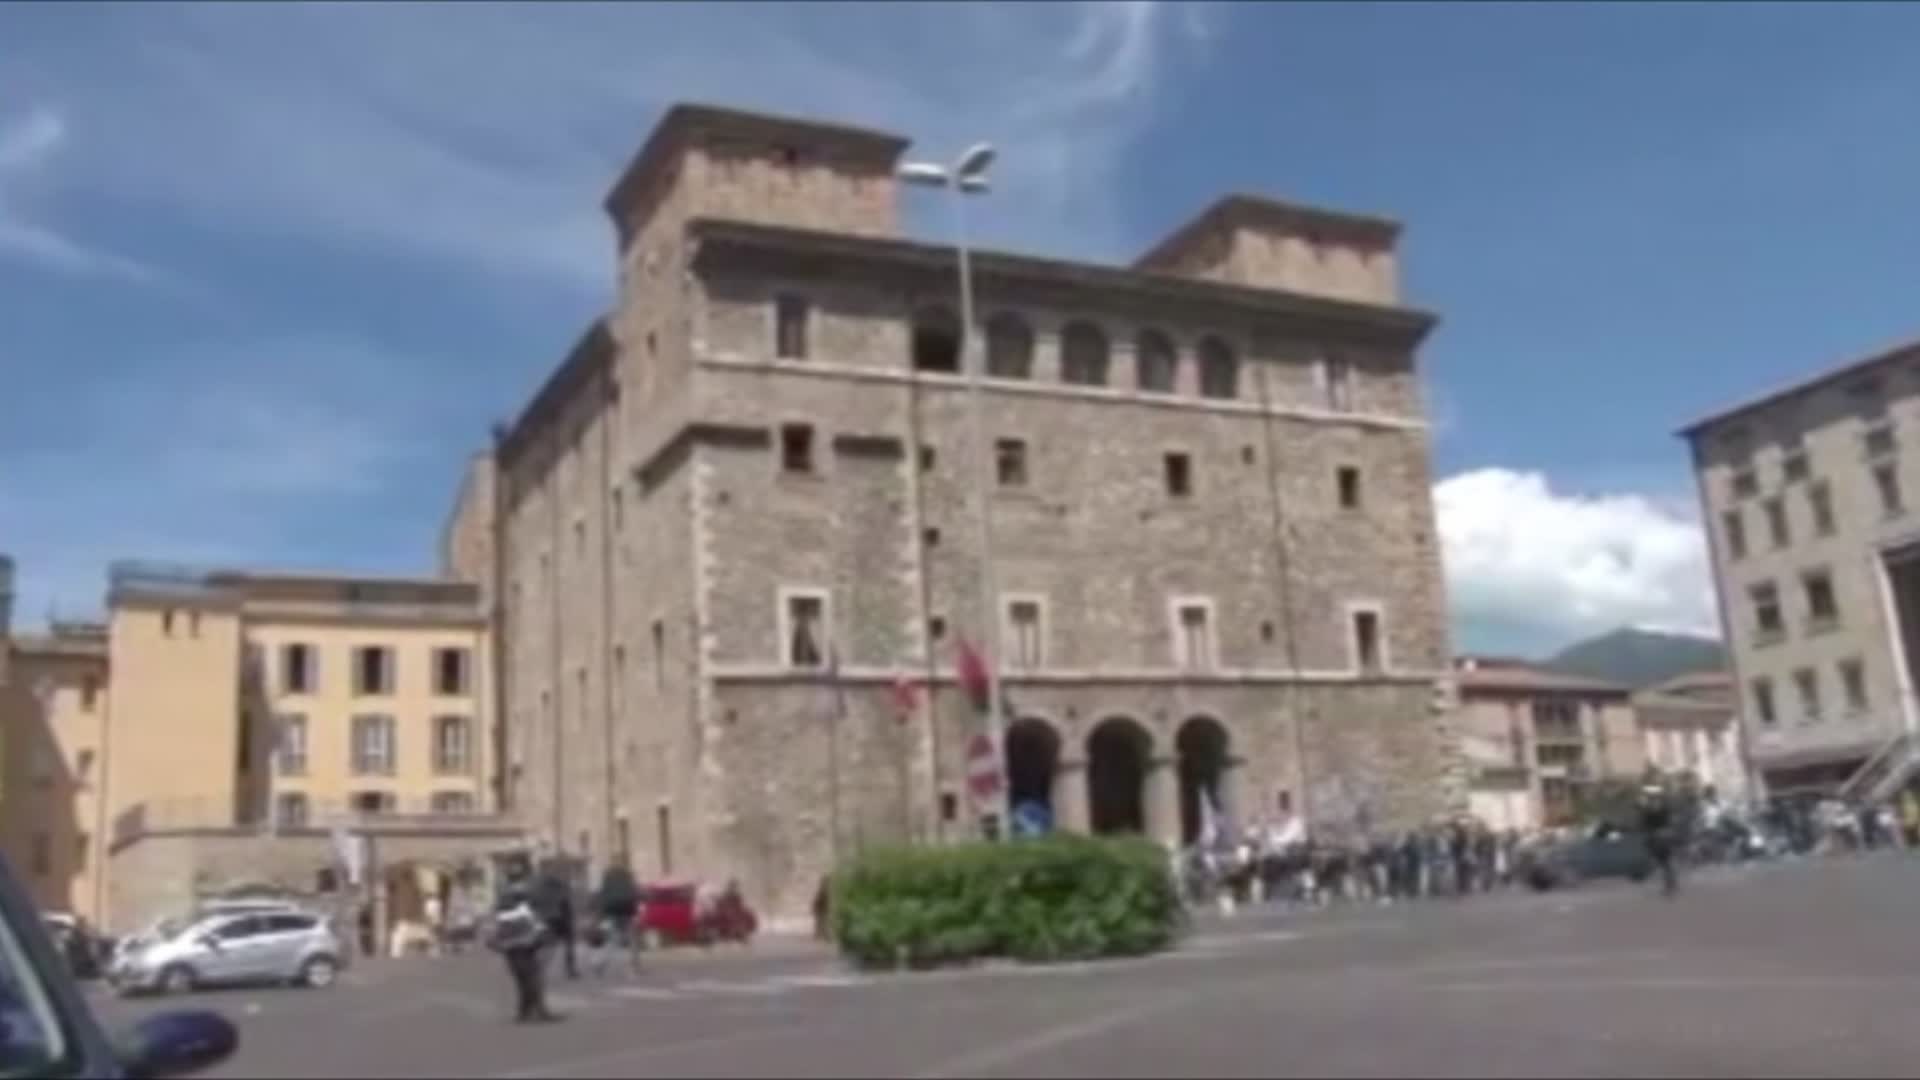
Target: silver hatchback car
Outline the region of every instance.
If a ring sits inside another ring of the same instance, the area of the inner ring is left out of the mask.
[[[341,967],[342,948],[327,919],[311,912],[284,910],[208,915],[174,933],[146,943],[117,958],[110,979],[122,993],[187,991],[206,986],[266,983],[296,984],[320,989],[332,985]]]

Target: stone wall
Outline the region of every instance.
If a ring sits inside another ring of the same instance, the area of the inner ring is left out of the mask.
[[[117,847],[110,858],[109,909],[103,920],[108,933],[135,933],[157,918],[187,910],[197,897],[238,885],[268,885],[299,894],[313,893],[321,870],[338,866],[330,835],[318,830],[270,834],[247,830],[197,830],[150,833]],[[516,827],[503,826],[496,828],[470,827],[441,831],[382,831],[373,838],[372,857],[375,865],[411,862],[451,865],[470,858],[484,864],[489,854],[516,845],[521,835]]]

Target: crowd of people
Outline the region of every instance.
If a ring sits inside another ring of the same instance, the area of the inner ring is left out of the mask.
[[[1275,902],[1301,906],[1319,906],[1338,901],[1371,901],[1386,903],[1432,897],[1456,897],[1492,891],[1512,884],[1526,838],[1516,830],[1497,831],[1476,820],[1463,818],[1396,835],[1337,841],[1308,837],[1296,819],[1249,828],[1237,843],[1197,844],[1180,853],[1177,875],[1187,899],[1193,903],[1223,902],[1228,906],[1257,902]]]

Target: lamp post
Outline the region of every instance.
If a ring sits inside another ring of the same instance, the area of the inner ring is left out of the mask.
[[[978,541],[981,567],[979,576],[988,684],[988,736],[992,744],[995,768],[1001,773],[998,836],[1010,835],[1009,792],[1005,774],[1005,725],[1001,689],[1001,651],[991,505],[993,481],[991,449],[986,442],[981,386],[986,358],[985,349],[976,349],[973,287],[964,208],[965,196],[985,193],[989,188],[985,174],[997,155],[992,145],[982,143],[972,146],[950,166],[921,162],[903,164],[897,173],[902,181],[919,186],[941,189],[949,193],[958,265],[960,304],[960,362],[966,377],[967,407],[976,483]]]

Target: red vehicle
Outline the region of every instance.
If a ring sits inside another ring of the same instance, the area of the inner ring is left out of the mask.
[[[747,943],[757,930],[757,919],[734,886],[724,891],[704,910],[700,906],[697,886],[673,884],[649,886],[641,888],[641,907],[637,917],[637,927],[648,947],[694,944],[706,947],[718,942]]]

